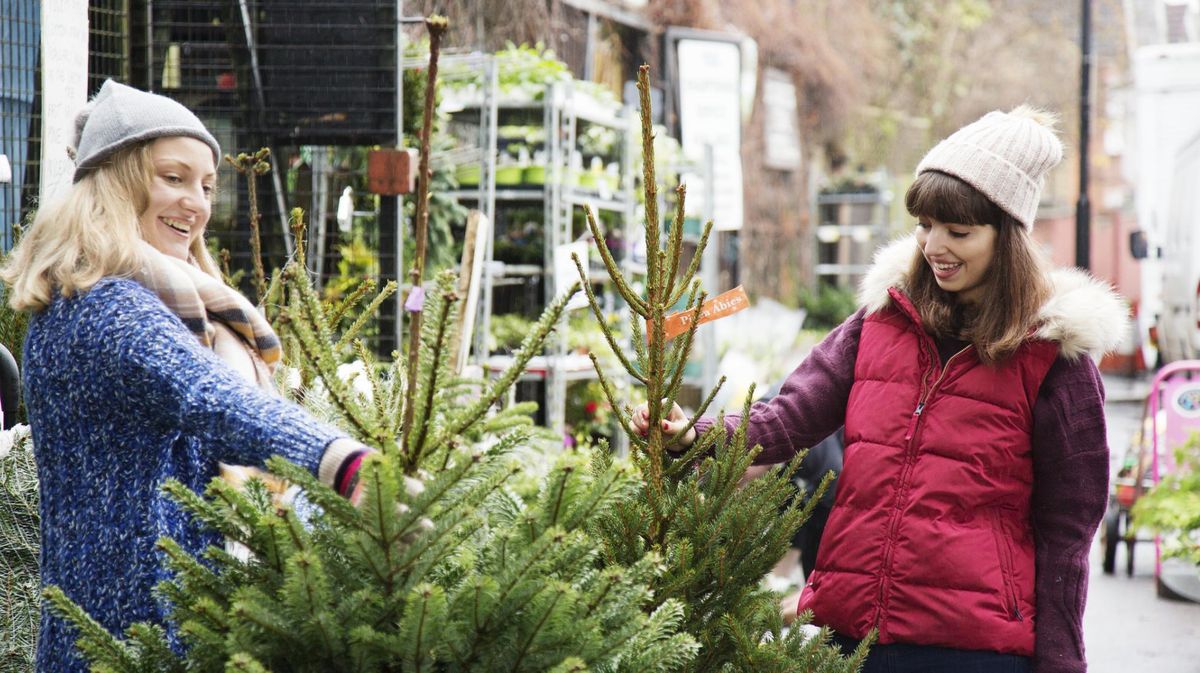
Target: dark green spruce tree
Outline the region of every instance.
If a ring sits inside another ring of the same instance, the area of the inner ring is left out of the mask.
[[[739,488],[739,481],[761,448],[747,446],[744,424],[728,437],[722,422],[701,436],[685,454],[676,457],[667,451],[683,436],[666,436],[661,424],[679,392],[705,295],[695,278],[713,223],[707,223],[689,267],[680,271],[685,188],[678,187],[674,219],[664,243],[659,220],[647,65],[638,74],[641,107],[647,272],[644,295],[635,292],[604,244],[598,246],[608,273],[630,310],[633,354],[625,353],[604,318],[597,299],[585,282],[590,305],[618,360],[635,382],[645,387],[650,419],[648,437],[633,432],[628,405],[620,401],[594,354],[593,365],[629,439],[634,461],[642,477],[639,497],[623,500],[599,518],[596,528],[603,541],[604,562],[615,565],[634,563],[648,554],[662,557],[666,569],[653,583],[655,607],[679,600],[684,606],[684,629],[700,642],[700,652],[684,670],[698,672],[849,672],[859,668],[866,646],[847,659],[828,643],[829,631],[810,636],[803,628],[784,632],[779,607],[780,596],[765,589],[761,580],[784,553],[794,532],[807,519],[830,477],[813,498],[784,505],[795,490],[790,481],[805,454],[797,455],[787,466]],[[691,329],[668,344],[663,334],[664,317],[686,295]],[[595,242],[606,240],[590,208],[586,216]],[[696,415],[705,414],[722,380],[702,403]],[[611,461],[599,460],[600,470],[611,469]],[[574,259],[583,278],[583,264]]]

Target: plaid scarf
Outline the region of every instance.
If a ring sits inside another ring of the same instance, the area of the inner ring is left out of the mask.
[[[135,276],[135,280],[158,296],[206,348],[212,349],[217,334],[212,320],[224,324],[248,345],[260,385],[270,385],[271,373],[281,359],[281,345],[279,339],[261,313],[243,295],[220,280],[205,273],[192,263],[169,257],[143,241],[143,267]]]

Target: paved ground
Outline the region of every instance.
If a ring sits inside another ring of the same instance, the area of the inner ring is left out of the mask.
[[[1089,663],[1089,673],[1200,673],[1200,604],[1170,601],[1156,597],[1154,575],[1154,555],[1152,543],[1139,543],[1135,548],[1133,577],[1124,576],[1125,552],[1123,547],[1118,550],[1118,575],[1106,576],[1100,571],[1101,553],[1097,545],[1094,550],[1087,608],[1085,615],[1085,642]],[[1115,465],[1120,462],[1133,431],[1140,419],[1148,381],[1111,377],[1106,379],[1108,394],[1107,415],[1109,435]]]

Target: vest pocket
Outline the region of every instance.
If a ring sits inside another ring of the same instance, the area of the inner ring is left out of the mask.
[[[1001,581],[1000,594],[1002,606],[1007,617],[1012,620],[1023,621],[1023,616],[1020,611],[1013,572],[1013,554],[1011,541],[1003,528],[999,513],[994,510],[990,512],[991,528],[1001,570]]]

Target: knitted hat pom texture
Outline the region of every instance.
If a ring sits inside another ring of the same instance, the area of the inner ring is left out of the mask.
[[[1026,105],[1022,105],[1008,112],[993,111],[953,133],[928,152],[918,165],[916,175],[932,170],[947,173],[969,184],[1029,229],[1033,226],[1046,176],[1063,158],[1063,147],[1055,128],[1058,119],[1053,113]]]

